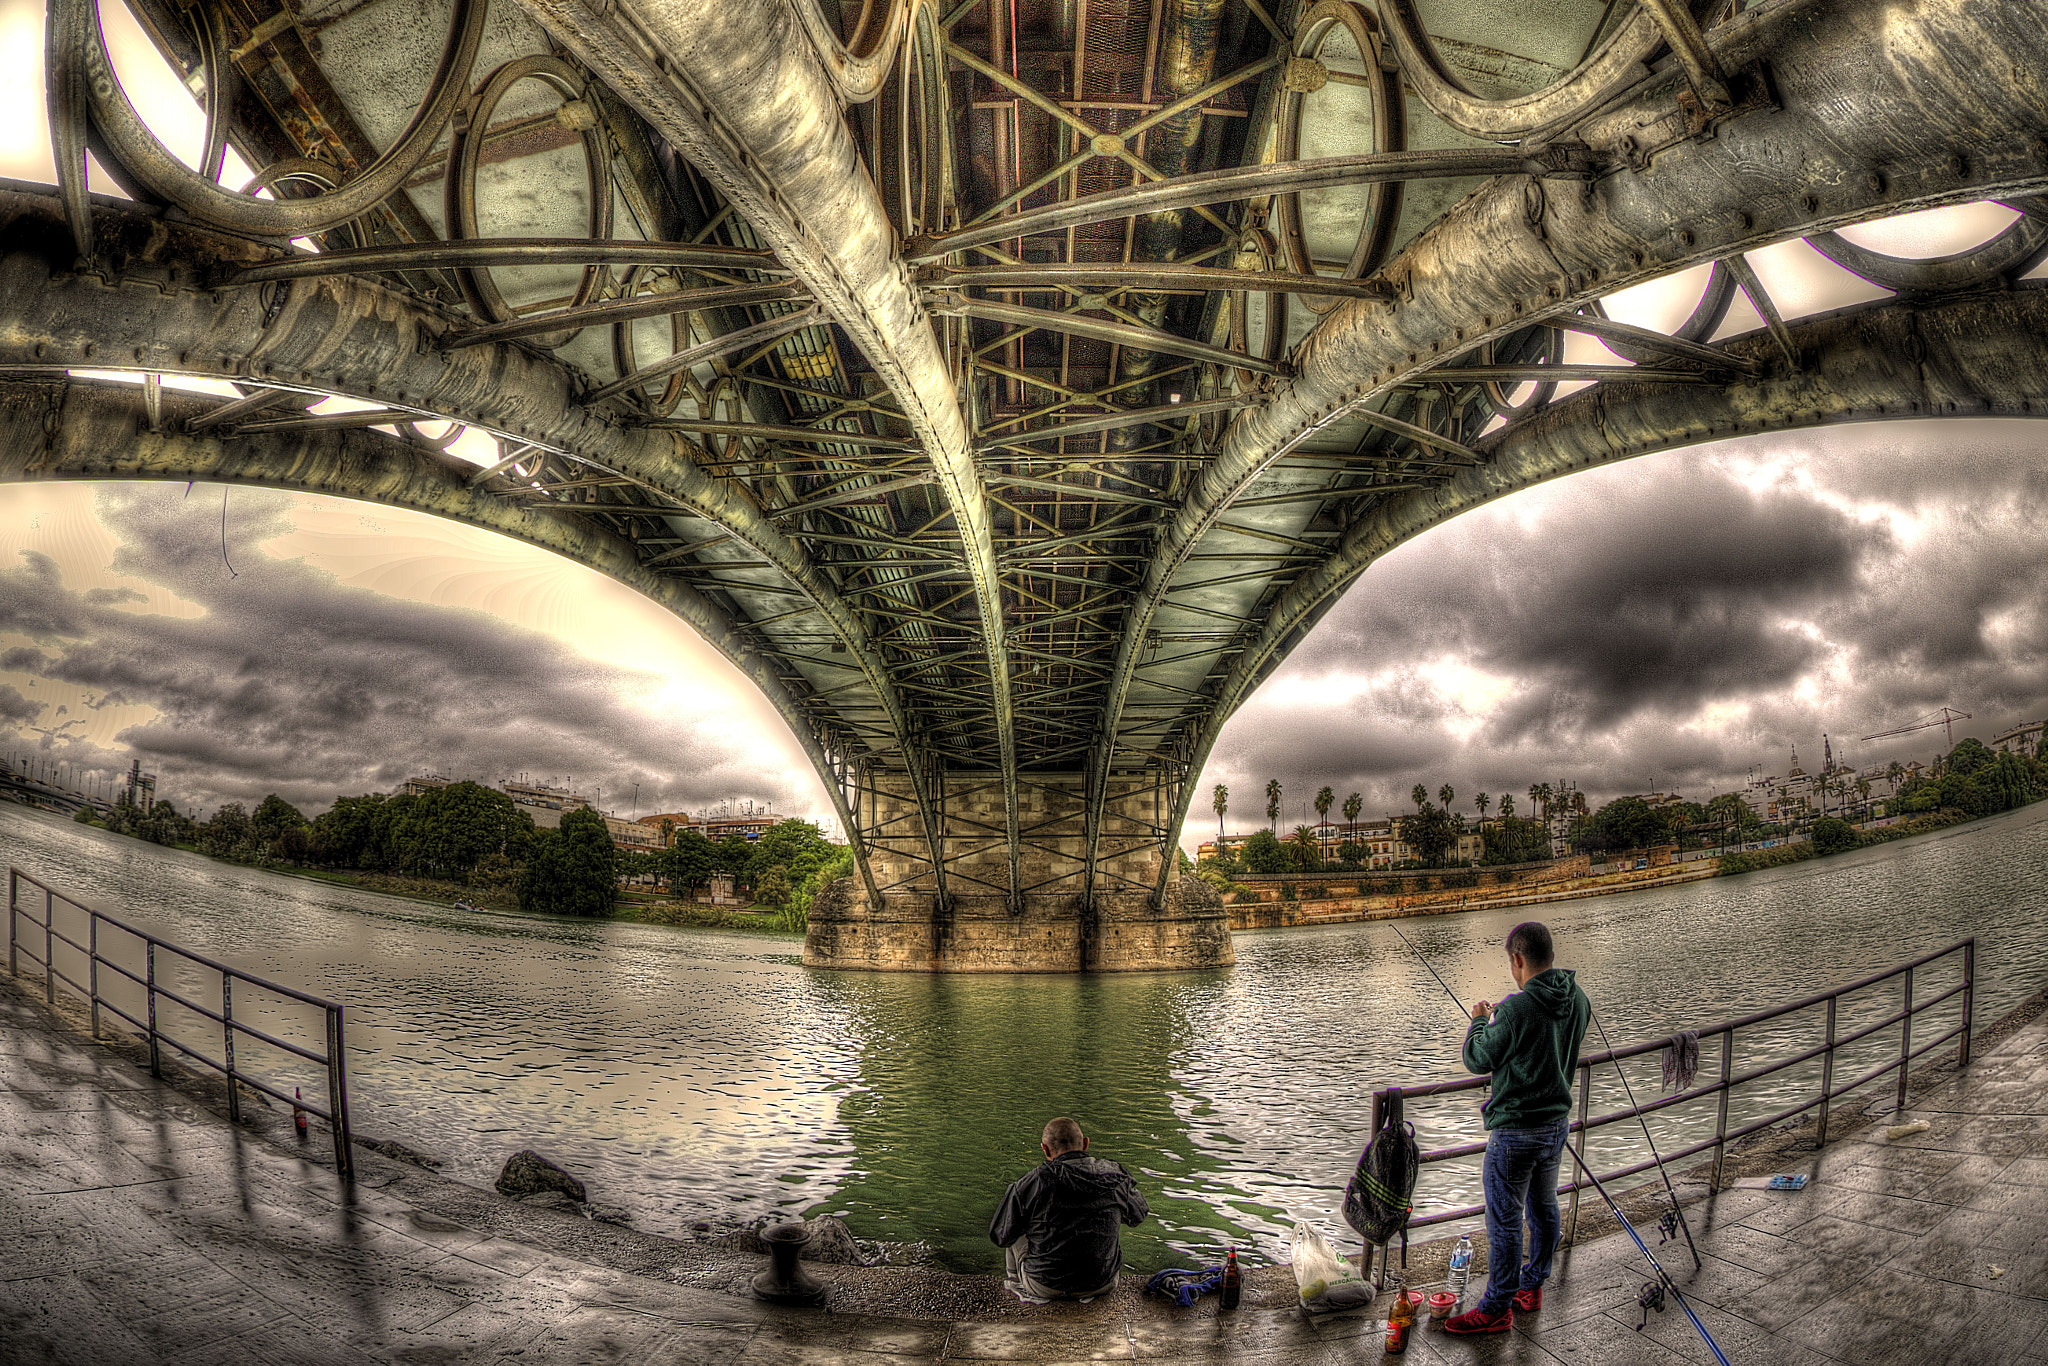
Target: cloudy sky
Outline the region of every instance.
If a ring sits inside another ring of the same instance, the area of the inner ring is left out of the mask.
[[[1856,737],[1911,721],[1945,704],[1974,714],[1961,732],[1980,735],[2047,714],[2048,467],[2036,427],[1962,421],[1886,424],[1716,444],[1574,476],[1466,514],[1380,561],[1230,725],[1204,777],[1187,841],[1209,830],[1207,788],[1230,784],[1234,826],[1261,822],[1265,780],[1284,782],[1291,824],[1319,785],[1364,793],[1369,813],[1398,809],[1416,780],[1471,795],[1570,780],[1596,798],[1671,787],[1697,799],[1738,786],[1749,770],[1783,773],[1792,747],[1813,767],[1825,732],[1860,765],[1932,756],[1940,731],[1860,745]],[[175,485],[0,485],[0,751],[109,775],[139,757],[174,801],[203,810],[277,791],[307,809],[429,769],[492,781],[518,775],[572,783],[621,813],[689,809],[729,797],[822,816],[825,796],[787,731],[746,683],[677,621],[623,587],[528,547],[424,516],[309,496],[233,490],[223,530],[221,489]],[[42,11],[36,0],[0,0],[0,175],[51,179],[38,64]],[[190,157],[200,134],[196,108],[114,5],[105,19],[122,79],[172,149]],[[1750,256],[1789,317],[1881,295],[1794,241]],[[1865,246],[1919,256],[1955,250],[2000,228],[2012,211],[1988,204],[1856,229]],[[1697,270],[1610,303],[1617,318],[1666,327],[1687,311],[1703,280]],[[1740,301],[1722,334],[1759,324]],[[1580,338],[1570,359],[1613,360]]]

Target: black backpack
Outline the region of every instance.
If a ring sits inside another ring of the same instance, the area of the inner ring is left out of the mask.
[[[1342,1210],[1344,1219],[1368,1244],[1368,1258],[1372,1244],[1386,1249],[1397,1234],[1401,1237],[1402,1265],[1406,1267],[1407,1227],[1412,1211],[1412,1198],[1418,1175],[1420,1151],[1412,1125],[1404,1121],[1401,1098],[1394,1096],[1384,1106],[1381,1127],[1364,1150],[1346,1192]]]

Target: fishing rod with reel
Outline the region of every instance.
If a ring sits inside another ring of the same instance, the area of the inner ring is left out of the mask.
[[[1570,1155],[1582,1175],[1593,1187],[1645,1258],[1654,1274],[1654,1280],[1645,1286],[1637,1301],[1644,1311],[1644,1324],[1651,1309],[1663,1312],[1665,1295],[1673,1297],[1720,1366],[1731,1366],[1727,1358],[1666,1269],[1660,1263],[1612,1195],[1580,1154],[1566,1141],[1562,1150]],[[1425,954],[1395,926],[1390,927],[1437,982],[1468,1022],[1473,1019],[1472,1013],[1438,973]],[[1698,1269],[1700,1260],[1666,1172],[1664,1178],[1673,1213],[1677,1214],[1680,1226],[1685,1228],[1687,1243]],[[1660,1173],[1665,1171],[1659,1157],[1657,1163]],[[1619,1061],[1611,1059],[1620,1071]],[[1649,1137],[1645,1122],[1645,1138]]]

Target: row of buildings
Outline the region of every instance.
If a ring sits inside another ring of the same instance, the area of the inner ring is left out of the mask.
[[[1795,746],[1785,775],[1750,775],[1740,796],[1761,823],[1772,825],[1802,825],[1824,814],[1854,821],[1884,818],[1888,800],[1909,780],[1927,775],[1927,767],[1918,762],[1859,769],[1836,759],[1825,736],[1821,769],[1811,773],[1801,767]],[[1324,822],[1311,827],[1323,861],[1335,862],[1343,844],[1355,842],[1366,846],[1365,868],[1389,868],[1415,859],[1415,854],[1400,837],[1399,818],[1386,817],[1353,825]],[[1997,752],[2036,755],[2048,730],[2048,720],[2020,723],[1994,736],[1987,747]],[[1570,815],[1554,807],[1547,822],[1553,858],[1570,852]],[[1483,821],[1461,836],[1452,863],[1476,860],[1483,852],[1483,828],[1491,822]],[[1221,850],[1235,855],[1251,836],[1250,832],[1209,839],[1198,845],[1198,858],[1215,857]],[[1636,795],[1653,809],[1682,803],[1686,799],[1674,793],[1652,792]]]
[[[683,831],[692,830],[715,842],[735,836],[754,841],[783,818],[766,808],[747,802],[737,811],[726,809],[693,813],[664,813],[630,820],[599,811],[616,846],[632,852],[656,852],[668,846]],[[591,800],[568,789],[508,778],[496,786],[541,828],[558,829],[564,816],[576,810],[595,809]],[[419,795],[458,781],[443,774],[425,774],[406,779],[392,795]]]

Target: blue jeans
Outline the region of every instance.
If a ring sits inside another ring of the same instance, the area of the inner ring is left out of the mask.
[[[1493,1315],[1507,1309],[1516,1290],[1538,1288],[1549,1277],[1562,1226],[1556,1193],[1559,1171],[1569,1126],[1568,1116],[1549,1124],[1530,1128],[1499,1128],[1489,1134],[1483,1169],[1489,1279],[1478,1309]],[[1522,1259],[1522,1225],[1526,1214],[1531,1243],[1526,1264]]]

